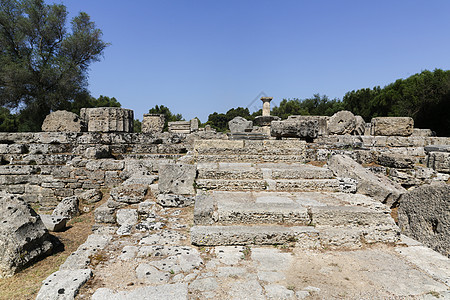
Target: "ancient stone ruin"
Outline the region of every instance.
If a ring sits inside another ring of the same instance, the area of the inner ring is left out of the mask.
[[[56,245],[48,231],[59,231],[77,215],[93,211],[95,223],[87,240],[51,275],[44,281],[36,299],[82,298],[101,299],[145,299],[149,297],[160,299],[337,299],[368,299],[450,297],[449,220],[450,138],[432,136],[427,130],[415,130],[410,118],[375,118],[369,123],[345,110],[332,116],[292,116],[285,120],[274,119],[267,108],[271,99],[266,98],[262,116],[255,124],[239,117],[229,123],[231,133],[225,134],[198,127],[198,120],[169,123],[169,132],[162,132],[165,120],[159,115],[144,115],[143,133],[132,133],[133,111],[119,108],[84,109],[79,120],[87,131],[73,127],[46,126],[47,133],[0,133],[0,187],[5,193],[0,204],[0,231],[3,253],[0,258],[1,276],[10,276],[39,258],[49,254]],[[55,112],[51,118],[76,120],[68,114]],[[39,210],[40,217],[29,205]]]

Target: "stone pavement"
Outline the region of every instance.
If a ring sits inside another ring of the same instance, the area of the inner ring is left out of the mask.
[[[162,208],[152,203],[149,218],[134,225],[129,235],[119,235],[113,232],[118,228],[110,227],[99,227],[96,234],[106,238],[90,238],[88,243],[98,245],[100,249],[93,252],[93,247],[81,246],[78,251],[91,251],[84,266],[76,259],[76,269],[92,270],[93,276],[77,295],[78,299],[283,299],[450,299],[450,260],[410,239],[405,238],[395,246],[385,244],[353,250],[324,250],[302,249],[289,244],[277,246],[232,246],[198,247],[190,245],[189,229],[192,225],[192,208]],[[72,299],[60,297],[61,288],[58,284],[48,285],[44,284],[37,299]],[[75,271],[70,275],[65,273],[61,284],[67,284]],[[144,222],[147,226],[153,226],[151,230],[142,230]],[[85,281],[87,271],[80,274]],[[79,254],[73,256],[87,257]]]

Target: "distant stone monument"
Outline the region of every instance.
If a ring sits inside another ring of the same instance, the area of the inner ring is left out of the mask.
[[[80,116],[84,121],[87,125],[87,131],[92,132],[133,132],[134,115],[133,110],[116,107],[100,107],[96,108],[82,108],[80,112]]]
[[[162,114],[144,114],[143,118],[142,127],[142,132],[145,133],[160,133],[164,130],[165,116]]]
[[[253,128],[253,122],[251,121],[249,121],[242,117],[238,116],[228,122],[229,130],[230,128],[231,133],[236,133],[251,132]]]
[[[270,136],[270,130],[271,122],[280,120],[280,118],[276,116],[271,116],[270,113],[270,103],[273,99],[273,97],[261,97],[261,101],[263,102],[262,116],[260,116],[256,117],[254,121],[255,125],[263,127],[260,130],[264,133]]]
[[[189,121],[179,121],[169,122],[168,125],[168,131],[172,133],[176,133],[187,134],[198,131],[198,119],[195,118]]]

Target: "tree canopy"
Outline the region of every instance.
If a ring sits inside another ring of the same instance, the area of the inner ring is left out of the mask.
[[[71,20],[71,30],[66,29],[67,15],[66,7],[61,4],[47,4],[42,0],[0,0],[0,105],[20,112],[27,121],[28,130],[35,131],[39,130],[43,120],[48,113],[55,110],[67,108],[72,103],[86,94],[87,80],[87,71],[90,64],[99,60],[108,44],[102,40],[102,33],[86,13],[81,12]]]
[[[272,110],[272,115],[277,116],[284,119],[291,115],[319,115],[330,116],[338,111],[343,109],[343,103],[337,99],[330,100],[326,95],[314,94],[312,98],[300,99],[296,98],[292,99],[284,99],[280,102],[279,106],[274,106]]]
[[[155,107],[154,107],[149,110],[149,114],[163,114],[165,117],[165,122],[164,129],[162,130],[166,131],[168,128],[168,122],[179,121],[184,120],[182,114],[173,114],[168,107],[167,107],[163,105],[155,105]]]
[[[353,113],[358,114],[368,121],[373,117],[382,116],[408,116],[414,118],[416,128],[428,128],[433,130],[440,136],[450,136],[450,120],[449,116],[450,108],[450,71],[444,71],[440,69],[436,69],[432,72],[427,70],[404,79],[399,79],[383,88],[375,87],[372,89],[367,88],[349,92],[344,96],[343,101],[345,109],[351,110]]]
[[[211,114],[208,117],[208,121],[204,124],[210,125],[210,126],[218,131],[225,132],[228,128],[228,122],[238,116],[242,117],[248,120],[253,120],[254,116],[250,115],[249,108],[238,107],[236,108],[232,108],[225,113],[219,113],[215,112]]]

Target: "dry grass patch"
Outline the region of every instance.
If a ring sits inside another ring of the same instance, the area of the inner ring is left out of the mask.
[[[5,300],[16,299],[14,300],[27,299],[35,299],[44,279],[54,272],[58,270],[60,265],[65,261],[68,256],[78,248],[78,246],[85,242],[91,231],[92,226],[94,222],[93,209],[90,213],[84,214],[75,218],[68,223],[68,228],[64,232],[52,233],[55,236],[63,243],[64,247],[63,251],[58,252],[39,261],[24,270],[9,278],[0,279],[0,299]]]

